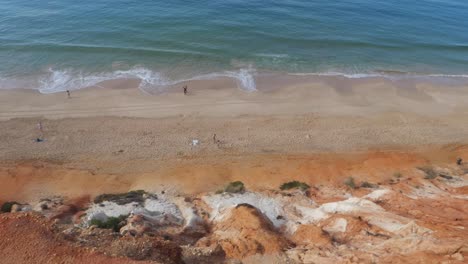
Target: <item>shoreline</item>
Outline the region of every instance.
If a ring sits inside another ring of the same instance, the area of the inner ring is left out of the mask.
[[[258,81],[259,89],[253,92],[246,92],[239,88],[233,79],[201,80],[185,82],[170,87],[162,93],[152,96],[138,89],[139,84],[138,80],[115,80],[103,82],[100,86],[77,90],[72,90],[72,99],[67,99],[65,92],[46,94],[41,94],[36,90],[22,89],[0,90],[0,120],[8,120],[14,118],[38,118],[55,119],[75,117],[109,116],[155,118],[163,118],[184,115],[231,117],[246,115],[276,116],[314,114],[328,116],[368,116],[380,113],[405,113],[427,116],[446,116],[468,112],[468,84],[419,82],[406,81],[400,82],[377,78],[363,79],[350,79],[338,77],[312,78],[305,76],[295,80],[284,78],[266,78]],[[182,87],[189,86],[188,96],[183,96]]]
[[[371,82],[388,82],[398,87],[407,87],[421,84],[439,86],[464,87],[468,86],[468,75],[464,74],[434,73],[436,74],[378,70],[374,72],[363,73],[323,72],[310,73],[273,71],[269,70],[259,71],[253,68],[241,68],[228,71],[208,73],[188,77],[170,78],[159,72],[139,67],[128,70],[110,72],[106,73],[86,74],[79,72],[75,76],[72,72],[51,70],[49,75],[24,77],[0,78],[0,90],[11,90],[24,89],[38,91],[43,94],[59,93],[68,90],[78,90],[92,88],[106,88],[121,89],[125,87],[139,88],[144,93],[151,95],[159,95],[173,92],[175,88],[188,84],[200,82],[207,86],[219,89],[235,87],[246,92],[265,91],[280,89],[285,87],[298,86],[313,83],[322,83],[334,85],[338,83],[345,83],[349,85],[360,85]]]

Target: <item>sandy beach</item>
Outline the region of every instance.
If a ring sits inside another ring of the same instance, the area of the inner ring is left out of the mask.
[[[461,149],[468,141],[468,126],[466,120],[468,93],[464,87],[446,87],[421,83],[410,88],[385,80],[364,81],[358,80],[349,80],[349,89],[344,89],[345,81],[338,79],[314,79],[314,82],[284,88],[249,93],[236,88],[235,83],[223,82],[213,83],[200,81],[189,83],[189,94],[185,97],[180,89],[174,89],[167,93],[154,96],[147,95],[132,87],[138,84],[132,81],[109,83],[103,88],[91,88],[72,92],[72,97],[68,100],[65,93],[42,94],[29,90],[1,90],[0,119],[1,140],[0,145],[0,161],[8,167],[23,162],[40,162],[56,164],[66,168],[118,175],[132,175],[159,172],[158,184],[177,181],[177,177],[160,175],[167,169],[182,165],[188,168],[216,164],[221,167],[226,164],[226,177],[231,174],[236,162],[243,164],[255,164],[256,159],[264,159],[263,166],[269,167],[268,157],[283,158],[292,155],[304,157],[324,155],[347,155],[351,153],[407,151],[431,154],[427,149],[437,150],[441,149],[446,161],[456,158],[457,153],[451,153],[446,149]],[[44,143],[33,141],[42,134],[37,127],[38,122],[42,122]],[[194,191],[208,191],[216,184],[206,184],[207,190],[195,187]],[[219,90],[209,86],[217,84],[225,88]],[[193,147],[193,140],[198,140],[199,144]],[[220,179],[213,182],[222,183],[224,175]],[[255,183],[260,188],[262,183]]]

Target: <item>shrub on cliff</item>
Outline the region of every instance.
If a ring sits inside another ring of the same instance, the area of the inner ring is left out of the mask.
[[[122,225],[120,224],[125,221],[128,216],[129,215],[122,215],[118,217],[109,217],[106,221],[102,221],[98,219],[93,219],[90,221],[90,225],[93,225],[103,229],[111,229],[115,232],[119,232],[120,229]]]
[[[120,205],[126,204],[132,202],[143,203],[145,199],[144,195],[148,194],[145,191],[141,190],[134,190],[136,191],[131,191],[126,193],[108,194],[102,194],[98,196],[94,199],[94,203],[101,203],[105,201],[115,202],[116,203]]]
[[[305,191],[309,189],[310,187],[309,185],[303,182],[295,181],[290,181],[292,182],[288,182],[281,185],[280,188],[282,190],[299,189],[303,191]]]
[[[354,189],[356,188],[356,184],[354,178],[352,177],[348,177],[344,182],[344,184],[350,188]]]
[[[11,212],[11,210],[13,206],[13,205],[18,204],[20,204],[14,201],[11,202],[5,202],[1,207],[0,211],[3,213],[7,213]]]
[[[370,183],[366,181],[365,181],[361,183],[360,187],[365,188],[377,188],[378,186],[378,185]]]
[[[435,179],[438,175],[436,171],[430,166],[422,166],[424,167],[419,167],[417,168],[423,172],[424,172],[425,176],[424,178],[427,179]]]
[[[244,184],[240,181],[235,181],[230,183],[225,187],[224,192],[233,193],[241,193],[245,192],[245,188]]]

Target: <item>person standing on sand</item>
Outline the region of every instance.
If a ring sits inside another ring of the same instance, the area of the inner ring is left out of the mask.
[[[40,120],[37,124],[37,127],[40,133],[43,133],[43,128],[42,123]]]
[[[38,136],[35,140],[35,142],[42,142],[44,141],[43,137],[44,139],[43,128],[42,123],[40,120],[37,124],[37,128],[38,128],[40,135],[39,133],[39,138]]]
[[[66,92],[69,100],[71,98],[71,94],[69,90],[66,90]]]
[[[187,86],[184,86],[183,89],[184,95],[187,95],[188,91],[188,90]]]

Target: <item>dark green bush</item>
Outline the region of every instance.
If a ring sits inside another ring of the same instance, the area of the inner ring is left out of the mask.
[[[245,191],[245,187],[243,183],[240,181],[235,181],[230,183],[225,187],[224,192],[233,193],[243,193]]]
[[[425,176],[424,178],[427,179],[435,179],[438,175],[436,171],[430,166],[424,166],[422,167],[418,167],[418,169],[424,172]]]
[[[126,193],[108,194],[102,194],[98,196],[94,199],[94,203],[101,203],[105,201],[109,201],[114,202],[120,205],[121,205],[133,202],[142,203],[144,202],[144,197],[143,197],[146,193],[145,191],[141,190],[134,190],[136,191],[131,191]]]
[[[355,181],[353,177],[348,177],[344,182],[345,185],[353,189],[357,188],[356,187],[356,185]]]
[[[311,187],[307,184],[302,182],[296,181],[290,181],[292,182],[288,182],[281,185],[280,188],[282,190],[299,189],[303,191],[305,191],[309,189]]]
[[[0,211],[4,213],[8,213],[11,212],[12,206],[16,204],[20,204],[14,201],[10,201],[12,202],[5,202],[1,207]]]
[[[103,229],[111,229],[115,232],[119,232],[121,226],[120,225],[121,222],[125,221],[128,216],[129,215],[122,215],[118,217],[109,217],[106,221],[102,221],[97,219],[93,219],[90,221],[90,225],[93,225]]]
[[[365,181],[361,183],[360,187],[365,188],[377,188],[378,186],[374,184],[370,183],[366,181]]]

